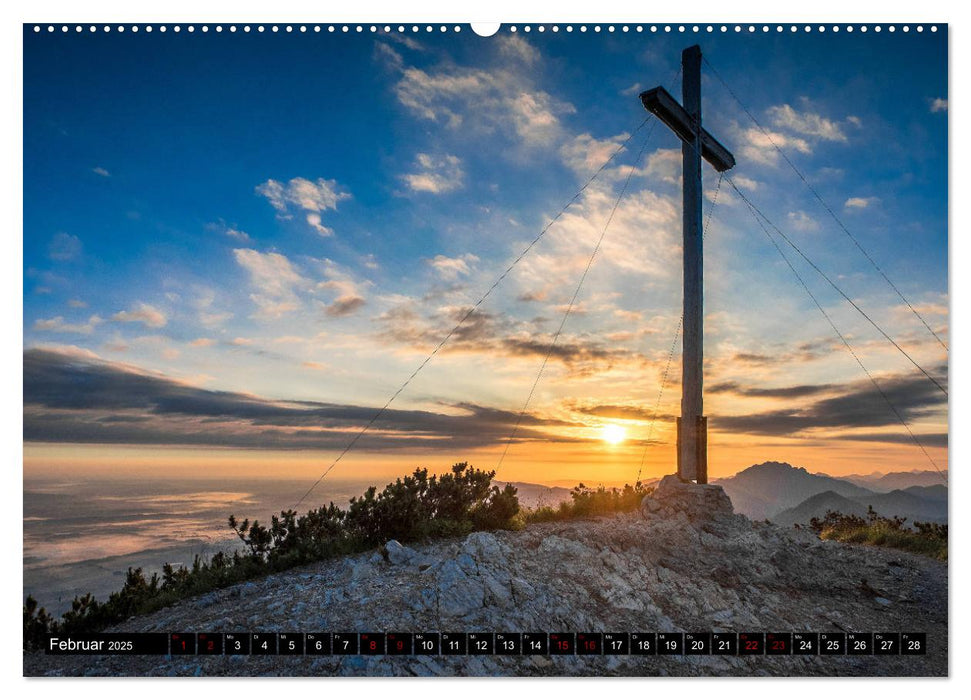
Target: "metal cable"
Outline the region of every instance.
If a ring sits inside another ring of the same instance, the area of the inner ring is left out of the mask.
[[[887,340],[947,397],[948,393],[944,386],[931,375],[887,333],[814,262],[756,206],[741,192],[730,177],[725,177],[728,183],[743,201],[767,223],[824,279],[849,303]]]
[[[760,228],[783,259],[788,267],[854,359],[883,398],[893,413],[906,430],[912,440],[919,448],[927,459],[942,478],[946,484],[947,480],[942,471],[927,451],[893,403],[864,364],[861,359],[844,336],[803,279],[756,213],[758,209],[751,202],[743,198]],[[734,187],[729,177],[729,183]]]
[[[532,249],[561,217],[569,207],[573,205],[590,185],[640,131],[651,117],[649,116],[644,119],[593,174],[528,245],[508,266],[486,291],[411,374],[359,432],[354,436],[337,457],[291,508],[296,508],[304,501],[372,426],[419,373],[445,345],[459,329],[485,301],[513,269]]]
[[[892,281],[853,234],[848,229],[834,211],[787,155],[755,117],[707,59],[704,55],[702,59],[729,93],[760,131],[796,174],[844,232],[898,296],[944,349],[949,352],[948,347],[917,310]]]
[[[674,337],[670,349],[658,393],[644,448],[640,462],[635,483],[640,482],[643,467],[650,444],[654,426],[659,413],[659,407],[661,402],[663,391],[666,385],[671,363],[682,328],[684,317],[683,312],[679,319]],[[725,173],[720,173],[719,178],[708,214],[703,229],[703,242],[707,236],[714,209],[716,205]]]
[[[584,282],[600,249],[609,227],[619,206],[627,191],[633,174],[645,151],[658,121],[654,121],[643,143],[637,156],[632,163],[626,179],[607,219],[600,236],[575,289],[572,297],[563,315],[534,381],[515,423],[514,427],[506,443],[496,466],[496,472],[500,468],[518,431],[525,413],[529,405],[567,320],[575,304]]]

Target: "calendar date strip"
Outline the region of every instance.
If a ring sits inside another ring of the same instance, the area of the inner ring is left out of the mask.
[[[799,655],[822,656],[871,655],[924,655],[928,652],[926,632],[697,632],[404,632],[243,632],[233,633],[179,632],[175,633],[99,633],[72,635],[48,635],[45,650],[48,655],[192,655],[240,656],[398,655],[483,656],[524,655],[556,656],[663,655],[678,656],[705,655],[754,656]]]

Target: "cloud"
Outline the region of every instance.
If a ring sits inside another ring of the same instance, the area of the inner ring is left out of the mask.
[[[221,233],[241,243],[248,243],[252,242],[252,238],[245,232],[234,226],[229,226],[221,221],[220,222],[207,224],[205,228],[210,231]]]
[[[138,303],[130,309],[126,311],[121,311],[113,315],[111,319],[115,321],[130,323],[141,323],[147,327],[154,328],[159,328],[164,327],[167,323],[167,318],[165,314],[155,307],[144,303]]]
[[[71,308],[86,308],[89,306],[85,301],[75,298],[68,301],[68,306]]]
[[[795,229],[801,231],[815,231],[819,229],[819,223],[805,212],[801,211],[790,212],[786,215],[790,226]]]
[[[676,416],[666,413],[658,412],[652,407],[637,405],[603,404],[585,404],[573,402],[568,404],[568,408],[577,412],[602,418],[621,420],[633,420],[645,422],[655,421],[661,423],[675,421]]]
[[[502,57],[508,58],[526,65],[532,65],[537,63],[540,59],[540,55],[537,49],[526,41],[523,37],[515,35],[509,35],[504,37],[504,41],[499,42],[499,52]]]
[[[314,212],[306,214],[306,221],[317,233],[324,237],[332,236],[334,233],[333,229],[326,226],[322,225],[322,220],[320,214]]]
[[[810,108],[808,100],[802,99],[807,108],[800,111],[787,104],[777,105],[767,108],[767,126],[743,128],[736,124],[732,127],[742,145],[738,148],[742,161],[750,161],[767,165],[776,165],[781,158],[776,146],[790,155],[792,151],[808,155],[813,152],[813,146],[820,142],[843,143],[848,141],[846,127],[860,128],[862,123],[858,117],[851,115],[841,122],[821,115]]]
[[[622,143],[628,139],[629,134],[625,132],[606,139],[596,139],[588,133],[582,133],[565,142],[560,148],[560,155],[566,165],[579,174],[590,175],[606,162]]]
[[[458,257],[452,258],[439,254],[427,262],[439,275],[443,279],[452,281],[463,275],[468,275],[471,271],[470,265],[479,261],[478,257],[472,254],[465,254]]]
[[[779,159],[779,154],[776,148],[787,150],[794,150],[801,153],[810,154],[812,150],[808,141],[803,138],[785,134],[779,131],[763,130],[756,127],[741,129],[740,138],[742,145],[740,149],[743,161],[749,161],[769,165],[775,165]]]
[[[83,247],[81,241],[77,236],[62,232],[57,232],[48,245],[48,254],[51,259],[57,261],[69,261],[78,257],[81,253]]]
[[[941,98],[936,98],[931,101],[930,107],[930,111],[933,113],[944,112],[948,111],[949,104],[947,99]]]
[[[342,449],[378,411],[377,407],[302,401],[278,401],[241,393],[209,390],[135,367],[35,347],[24,352],[24,441],[118,444],[197,445],[278,449]],[[387,409],[357,446],[364,450],[392,450],[441,447],[445,440],[450,450],[492,446],[506,439],[520,418],[518,412],[495,409],[470,403],[460,403],[444,407],[448,413],[417,410]],[[521,420],[517,441],[548,439],[547,428],[575,424],[526,413]]]
[[[744,386],[734,380],[711,385],[706,388],[706,392],[712,394],[729,394],[739,396],[762,398],[777,398],[786,399],[803,398],[832,392],[838,389],[838,385],[829,384],[811,385],[798,385],[772,388]]]
[[[333,230],[321,224],[321,213],[331,210],[336,211],[340,201],[350,198],[351,194],[342,190],[337,181],[320,178],[313,182],[301,177],[297,177],[284,184],[271,178],[255,188],[256,192],[266,198],[277,212],[280,218],[289,219],[293,216],[291,208],[305,212],[307,223],[322,236],[332,236]]]
[[[447,193],[462,187],[465,174],[461,166],[461,161],[457,156],[451,155],[434,156],[426,153],[419,153],[416,158],[417,171],[400,176],[411,190],[415,192],[427,192],[435,194]]]
[[[404,65],[404,60],[401,54],[383,42],[376,42],[374,51],[375,59],[392,70],[399,71],[403,69]]]
[[[865,209],[876,204],[881,200],[878,197],[850,197],[844,204],[844,208],[848,209]]]
[[[99,166],[92,169],[92,172],[100,176],[105,177],[110,177],[109,171],[104,168]]]
[[[262,253],[252,249],[234,249],[233,253],[238,264],[249,273],[250,283],[254,290],[250,298],[258,308],[256,315],[261,317],[276,318],[295,310],[302,305],[296,291],[310,283],[296,270],[287,257],[276,252]]]
[[[478,310],[469,314],[469,308],[461,306],[438,308],[428,318],[419,314],[412,302],[403,302],[393,307],[377,318],[383,328],[380,337],[386,341],[411,347],[425,351],[437,345],[445,335],[454,329],[444,353],[472,353],[490,357],[529,358],[545,358],[549,352],[550,361],[559,362],[575,375],[584,375],[596,372],[604,372],[621,363],[642,363],[643,358],[627,349],[586,337],[562,334],[551,350],[552,333],[539,333],[531,322],[517,324],[510,317]],[[463,324],[456,329],[458,322],[464,319]]]
[[[658,149],[649,155],[645,166],[638,174],[663,181],[672,184],[679,185],[681,181],[682,157],[681,148],[675,149]]]
[[[317,293],[322,291],[337,295],[330,303],[317,302],[323,306],[325,314],[332,317],[344,317],[352,314],[366,304],[364,288],[372,284],[367,280],[360,280],[347,268],[330,259],[317,260],[324,278],[314,286]]]
[[[328,316],[335,317],[344,317],[352,314],[366,304],[366,300],[359,296],[351,294],[338,297],[335,301],[325,307],[325,312]]]
[[[196,310],[198,322],[202,325],[208,327],[217,327],[235,316],[232,312],[224,311],[218,311],[214,306],[216,298],[216,292],[211,288],[200,286],[194,286],[194,295],[190,302],[191,306]]]
[[[35,330],[51,332],[66,333],[91,334],[100,323],[104,320],[97,315],[93,315],[84,323],[66,323],[63,317],[59,316],[49,319],[37,319],[33,326]]]
[[[210,347],[216,344],[215,340],[211,338],[200,337],[193,340],[188,344],[193,347]]]
[[[760,186],[757,181],[743,175],[732,176],[731,181],[740,188],[750,191],[756,191]]]
[[[886,399],[867,379],[840,387],[826,385],[819,387],[819,392],[832,392],[836,395],[807,404],[800,403],[787,408],[745,415],[719,416],[716,429],[729,432],[777,436],[795,435],[816,430],[839,430],[882,427],[903,429],[898,419],[887,403],[887,398],[903,419],[910,423],[931,417],[947,408],[947,399],[924,376],[911,374],[876,378]],[[789,391],[794,399],[814,394],[813,387],[791,387],[779,390],[762,390],[742,387],[731,383],[725,388],[733,393],[749,396],[770,396],[784,399]],[[946,365],[933,369],[937,375],[946,374]]]
[[[914,445],[913,440],[908,434],[879,432],[867,433],[858,433],[854,432],[838,436],[837,439],[844,440],[898,444]],[[923,433],[918,436],[919,443],[925,447],[948,448],[948,433]]]
[[[810,112],[799,112],[787,104],[770,107],[767,111],[770,121],[775,128],[822,140],[845,142],[847,137],[838,123],[818,114]]]
[[[427,70],[407,66],[401,69],[401,77],[394,89],[398,101],[419,118],[441,124],[452,131],[461,128],[466,132],[500,133],[520,145],[548,147],[562,138],[561,116],[575,112],[572,105],[557,100],[536,85],[540,56],[533,46],[520,36],[505,35],[492,40],[500,60],[498,65],[473,68],[446,64]]]

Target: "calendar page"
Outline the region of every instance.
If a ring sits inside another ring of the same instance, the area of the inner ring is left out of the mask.
[[[23,202],[23,674],[27,676],[571,677],[724,676],[947,676],[949,463],[948,25],[944,23],[510,22],[489,26],[450,22],[27,22],[22,26]]]

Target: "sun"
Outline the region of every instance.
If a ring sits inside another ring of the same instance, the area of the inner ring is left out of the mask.
[[[615,424],[607,424],[602,427],[601,436],[604,441],[612,445],[620,444],[625,439],[626,431],[622,426]]]

